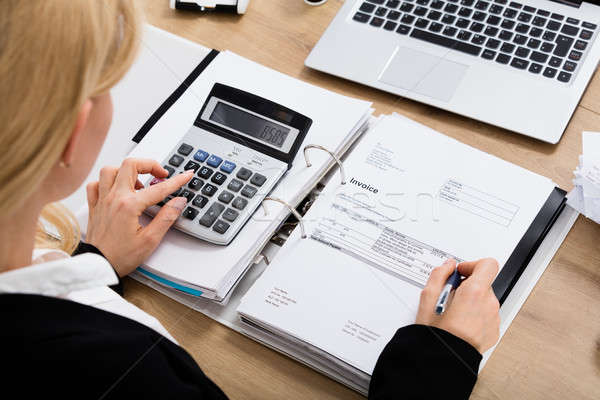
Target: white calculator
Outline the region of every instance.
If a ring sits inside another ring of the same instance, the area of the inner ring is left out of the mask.
[[[194,170],[195,174],[188,184],[166,198],[158,204],[147,209],[148,214],[155,215],[165,203],[175,196],[188,198],[188,205],[173,226],[184,232],[212,243],[223,245],[229,244],[268,194],[291,166],[300,146],[312,123],[311,119],[285,107],[250,93],[219,83],[215,83],[195,122],[183,138],[172,150],[162,164],[170,176],[188,170]],[[161,181],[155,178],[150,185]]]

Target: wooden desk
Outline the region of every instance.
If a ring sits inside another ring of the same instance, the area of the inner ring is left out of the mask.
[[[332,0],[320,7],[308,7],[300,0],[252,0],[246,16],[186,14],[169,10],[167,0],[144,0],[149,23],[212,48],[231,50],[245,57],[287,74],[340,93],[374,101],[376,114],[398,112],[470,145],[551,178],[563,188],[572,189],[572,174],[581,151],[581,130],[600,130],[600,77],[594,78],[559,145],[546,144],[516,134],[389,94],[314,71],[303,66],[304,60],[342,4],[343,0]],[[481,374],[473,393],[472,399],[599,399],[600,394],[600,227],[580,217],[538,284],[514,321]],[[362,398],[358,394],[304,366],[263,346],[135,282],[127,280],[127,298],[159,319],[192,355],[207,374],[233,399],[302,398],[328,399],[333,398]]]

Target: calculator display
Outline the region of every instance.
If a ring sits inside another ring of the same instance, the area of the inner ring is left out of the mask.
[[[213,110],[209,118],[212,121],[252,137],[271,146],[281,149],[291,131],[291,129],[262,118],[238,108],[219,101]]]

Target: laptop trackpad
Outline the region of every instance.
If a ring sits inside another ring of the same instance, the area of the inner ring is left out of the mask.
[[[379,78],[380,81],[393,86],[424,95],[443,101],[449,102],[469,67],[466,65],[447,60],[440,57],[406,47],[398,47]]]

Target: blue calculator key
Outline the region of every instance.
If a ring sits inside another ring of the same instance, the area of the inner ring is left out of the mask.
[[[221,163],[223,161],[222,158],[219,157],[213,154],[214,155],[210,155],[210,157],[206,161],[209,166],[214,167],[218,167]]]
[[[193,157],[196,161],[203,162],[208,158],[209,154],[209,153],[202,150],[198,150],[194,155],[194,157]]]
[[[236,165],[236,164],[230,161],[225,161],[221,166],[220,168],[222,172],[230,173],[235,169]]]

